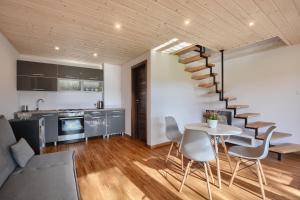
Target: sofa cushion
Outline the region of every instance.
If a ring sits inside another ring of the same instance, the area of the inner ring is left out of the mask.
[[[30,159],[34,156],[34,152],[27,142],[24,138],[21,138],[17,143],[11,146],[11,148],[12,154],[15,160],[18,164],[21,167],[25,167],[25,166]]]
[[[3,186],[0,191],[0,199],[13,200],[23,200],[27,199],[34,200],[41,200],[39,199],[48,200],[79,200],[79,195],[77,190],[76,173],[74,168],[73,157],[73,152],[59,152],[49,154],[34,156],[28,163],[25,167],[15,171],[9,178]]]
[[[11,145],[16,143],[16,140],[13,132],[8,121],[7,121],[3,115],[0,115],[0,157],[1,161],[0,168],[0,188],[8,176],[13,172],[16,167],[16,164],[12,156],[10,151],[10,147]]]

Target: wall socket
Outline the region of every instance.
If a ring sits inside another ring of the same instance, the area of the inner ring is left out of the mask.
[[[296,90],[296,95],[300,95],[300,90]]]

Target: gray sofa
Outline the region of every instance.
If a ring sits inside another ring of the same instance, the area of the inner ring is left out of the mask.
[[[32,157],[24,168],[18,167],[10,151],[10,146],[17,142],[9,123],[3,116],[0,116],[0,199],[3,200],[76,200],[80,199],[76,176],[74,157],[74,152],[69,151],[40,155],[36,155]]]

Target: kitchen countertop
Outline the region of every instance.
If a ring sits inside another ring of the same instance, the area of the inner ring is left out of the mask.
[[[37,114],[42,113],[40,114],[45,113],[55,113],[62,112],[64,111],[60,110],[56,109],[58,110],[30,110],[27,112],[25,113]],[[118,110],[126,110],[123,108],[106,108],[102,109],[92,108],[88,108],[84,109],[81,110],[85,111],[103,111]],[[15,112],[15,114],[19,113],[23,113],[22,111],[19,111]]]

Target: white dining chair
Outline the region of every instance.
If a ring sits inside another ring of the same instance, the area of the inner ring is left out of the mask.
[[[181,147],[180,151],[185,157],[189,159],[189,161],[185,171],[179,191],[180,192],[181,192],[185,183],[187,177],[189,173],[191,167],[194,162],[194,161],[202,163],[204,167],[206,178],[208,194],[209,194],[209,199],[211,200],[212,198],[209,180],[210,176],[214,184],[214,181],[209,162],[216,159],[216,155],[213,147],[211,143],[210,137],[206,132],[186,129],[182,140]]]
[[[181,143],[182,138],[182,134],[179,130],[177,123],[174,117],[170,116],[166,116],[168,117],[165,117],[166,127],[166,136],[171,142],[171,143],[166,159],[166,163],[167,163],[171,154],[172,150],[174,146],[177,148],[177,156],[179,155],[179,151]],[[181,154],[181,167],[183,171],[183,154]]]
[[[263,184],[267,185],[267,183],[262,166],[260,160],[261,160],[267,157],[269,150],[269,145],[273,132],[274,131],[276,127],[272,126],[265,133],[266,137],[262,145],[261,145],[257,147],[234,146],[229,149],[228,153],[231,155],[239,158],[231,178],[229,185],[229,187],[231,186],[237,173],[239,169],[240,164],[243,158],[249,161],[253,161],[256,166],[257,170],[257,174],[263,199],[265,199],[265,195],[264,188]],[[249,167],[253,165],[250,165],[242,169],[244,169]]]

